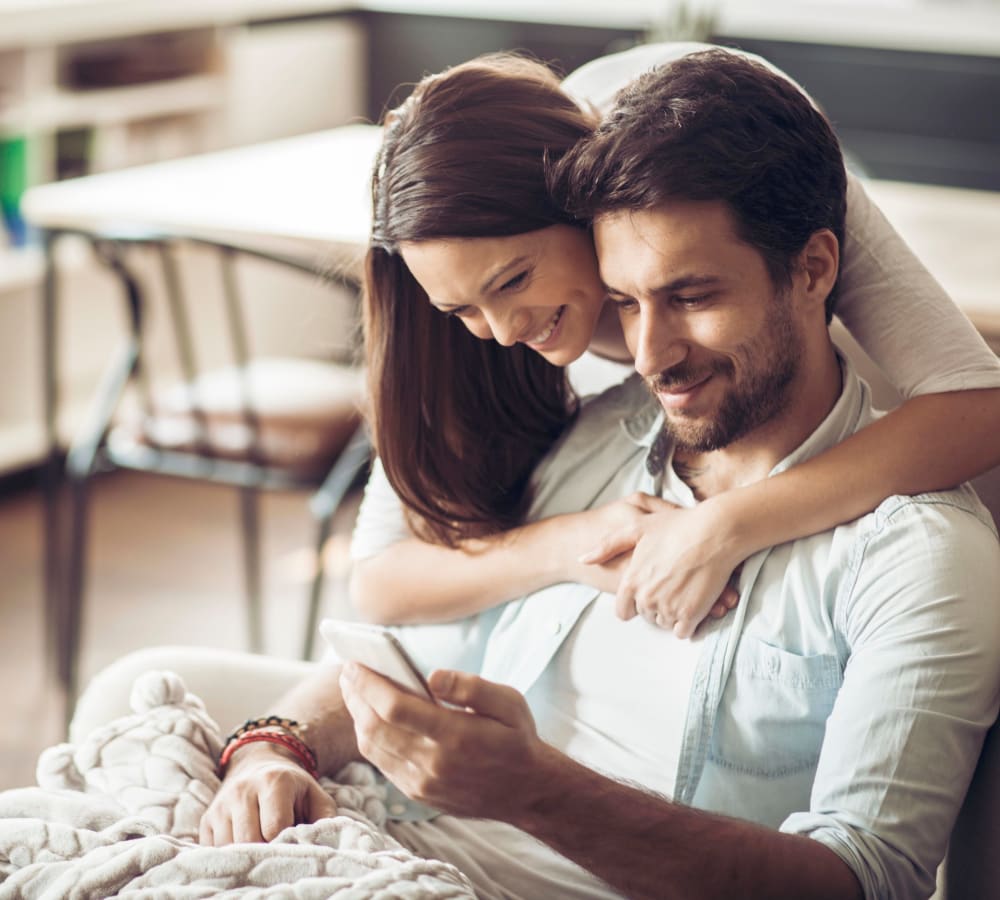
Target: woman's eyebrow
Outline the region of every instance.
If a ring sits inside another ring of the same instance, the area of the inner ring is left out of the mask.
[[[510,261],[503,264],[489,276],[480,288],[480,294],[488,293],[492,289],[494,282],[510,270],[527,262],[530,258],[526,255],[521,255]]]

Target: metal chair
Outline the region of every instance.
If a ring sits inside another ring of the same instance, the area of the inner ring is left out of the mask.
[[[299,259],[208,241],[166,235],[85,234],[98,259],[115,275],[124,292],[127,328],[120,348],[107,367],[86,421],[70,446],[64,467],[69,497],[68,534],[60,535],[58,515],[48,516],[50,581],[49,611],[57,677],[70,707],[76,695],[86,572],[88,486],[93,474],[119,468],[231,485],[239,491],[245,594],[250,648],[263,650],[258,496],[265,489],[307,488],[314,491],[310,506],[317,523],[315,572],[310,588],[302,657],[311,657],[324,583],[323,549],[341,501],[366,470],[371,451],[360,414],[362,379],[351,353],[333,362],[252,355],[237,268],[246,260],[260,260],[312,283],[353,286],[345,277]],[[179,261],[185,253],[213,259],[217,269],[220,335],[228,346],[229,363],[202,364],[192,320],[209,306],[203,278],[195,291],[188,290]],[[176,357],[173,376],[167,383],[153,374],[157,355],[150,340],[151,296],[158,293]],[[356,327],[356,307],[350,317]]]

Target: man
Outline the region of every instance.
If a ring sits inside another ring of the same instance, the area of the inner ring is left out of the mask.
[[[355,664],[318,678],[287,699],[283,713],[308,717],[308,741],[329,773],[360,751],[408,795],[450,814],[427,822],[398,822],[392,833],[417,852],[446,857],[467,872],[485,897],[915,897],[928,895],[987,728],[997,714],[1000,679],[1000,552],[988,515],[967,488],[918,498],[890,498],[871,516],[749,558],[739,576],[740,604],[685,643],[639,619],[612,627],[612,605],[582,585],[557,585],[505,607],[486,644],[481,678],[443,669],[432,674],[431,687],[446,707],[426,703]],[[845,438],[872,419],[868,391],[834,349],[828,334],[843,231],[844,177],[839,147],[825,119],[783,79],[725,52],[693,55],[641,79],[621,99],[605,125],[562,163],[553,184],[570,209],[593,222],[601,269],[646,388],[635,378],[591,403],[540,472],[537,514],[560,512],[586,492],[594,505],[637,489],[687,505],[792,466]],[[273,834],[269,791],[287,792],[301,817],[329,812],[329,802],[301,767],[268,744],[243,747],[202,827],[207,841]]]

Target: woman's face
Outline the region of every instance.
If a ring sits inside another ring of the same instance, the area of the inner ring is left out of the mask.
[[[506,347],[522,342],[555,365],[564,366],[580,357],[590,344],[605,297],[591,237],[585,230],[566,225],[554,225],[532,232],[500,238],[446,239],[403,243],[400,248],[404,262],[437,309],[459,318],[474,335],[485,340],[493,338]]]

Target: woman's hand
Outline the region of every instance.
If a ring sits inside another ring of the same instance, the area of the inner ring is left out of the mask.
[[[238,842],[265,842],[273,840],[284,828],[301,823],[310,823],[336,814],[336,804],[315,779],[281,750],[272,745],[263,742],[239,748],[229,766],[221,787],[200,821],[199,838],[201,844],[217,846]]]
[[[609,593],[618,593],[624,573],[630,562],[635,541],[626,540],[623,535],[641,535],[641,521],[649,515],[642,498],[656,499],[643,494],[636,495],[579,512],[554,517],[551,521],[555,527],[554,535],[559,553],[565,558],[562,567],[562,580],[588,585]],[[592,558],[592,550],[599,541],[601,546],[616,547],[601,555],[600,559]]]
[[[616,613],[625,621],[639,615],[660,627],[672,629],[679,638],[689,638],[705,616],[721,617],[738,603],[738,593],[727,583],[744,558],[729,535],[728,522],[708,500],[691,509],[680,508],[661,499],[644,494],[635,494],[624,501],[644,513],[616,532],[610,532],[581,562],[601,567],[625,554],[630,554],[616,592]]]

